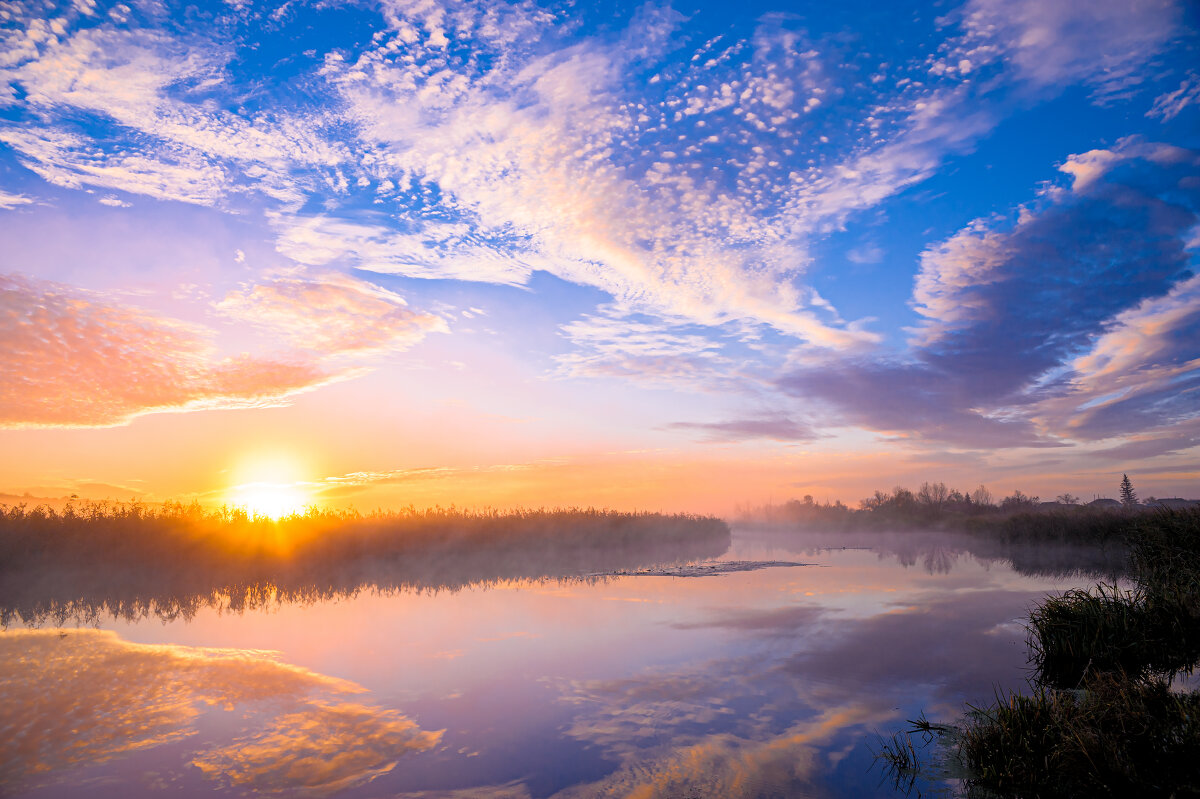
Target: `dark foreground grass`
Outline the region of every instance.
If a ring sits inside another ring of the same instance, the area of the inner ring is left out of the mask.
[[[1171,690],[1171,679],[1192,672],[1200,658],[1200,509],[1146,514],[1136,519],[1127,535],[1133,588],[1104,585],[1048,599],[1031,613],[1029,628],[1030,659],[1034,669],[1031,694],[999,694],[991,706],[972,707],[950,736],[967,777],[968,795],[1033,797],[1200,797],[1200,693]],[[896,769],[895,745],[880,757],[889,768]],[[914,753],[900,753],[911,772]]]
[[[1200,512],[1192,511],[1164,511],[1136,518],[1127,536],[1131,573],[1136,586],[1128,590],[1102,584],[1091,590],[1075,590],[1046,601],[1030,615],[1031,660],[1042,684],[1058,688],[1079,687],[1093,675],[1116,671],[1133,680],[1190,674],[1200,659]]]
[[[573,508],[479,512],[440,508],[364,514],[314,509],[277,520],[251,515],[240,509],[205,510],[199,506],[86,503],[58,512],[44,507],[0,506],[0,625],[94,620],[103,616],[133,619],[151,615],[166,619],[187,617],[206,605],[238,610],[280,601],[316,601],[366,590],[447,590],[511,579],[562,579],[591,573],[716,557],[729,548],[729,529],[723,521],[710,517]]]
[[[1165,680],[1133,681],[1111,671],[1089,681],[1085,690],[1067,691],[1038,686],[1028,695],[1016,694],[998,695],[991,706],[970,708],[959,738],[959,754],[969,770],[972,785],[1001,795],[1046,799],[1084,797],[1169,797],[1200,796],[1200,694],[1173,692]]]

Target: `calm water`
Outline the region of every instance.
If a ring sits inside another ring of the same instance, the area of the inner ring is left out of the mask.
[[[811,564],[697,577],[631,575],[566,581],[504,581],[457,590],[358,595],[235,612],[205,606],[188,621],[98,619],[98,627],[11,628],[0,634],[0,794],[30,797],[232,796],[459,797],[896,797],[871,759],[875,733],[897,729],[923,709],[930,718],[955,718],[964,702],[988,700],[996,687],[1024,686],[1026,655],[1022,622],[1030,606],[1049,592],[1093,582],[1070,569],[1103,559],[1066,549],[994,552],[950,534],[788,534],[736,531],[728,561],[788,560]]]

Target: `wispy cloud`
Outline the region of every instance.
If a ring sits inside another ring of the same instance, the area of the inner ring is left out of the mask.
[[[246,287],[225,297],[216,307],[224,313],[267,329],[289,341],[293,347],[328,356],[404,349],[421,340],[430,332],[444,332],[448,329],[443,319],[435,315],[410,309],[404,299],[395,293],[366,282],[334,274],[318,279],[280,278]]]
[[[676,422],[668,425],[669,429],[691,431],[702,435],[705,440],[723,442],[762,439],[787,442],[796,441],[810,441],[820,437],[819,433],[810,425],[785,416],[769,416],[756,418],[740,419],[716,422]]]
[[[1174,91],[1167,92],[1156,98],[1151,109],[1147,112],[1147,116],[1156,117],[1166,120],[1170,120],[1177,116],[1187,108],[1200,103],[1200,75],[1195,72],[1189,72]]]
[[[1176,285],[1165,296],[1151,298],[1117,315],[1087,353],[1072,360],[1063,394],[1041,403],[1042,423],[1048,427],[1067,430],[1075,437],[1097,439],[1165,427],[1181,421],[1194,420],[1200,408],[1200,356],[1195,345],[1200,338],[1200,277],[1193,277]],[[1150,439],[1177,447],[1184,442],[1180,436]]]
[[[618,309],[609,307],[599,314],[586,316],[563,327],[562,334],[574,344],[574,350],[556,357],[560,375],[575,377],[618,377],[646,383],[692,387],[707,386],[711,388],[734,377],[732,363],[721,352],[722,342],[714,340],[699,329],[682,324],[667,326],[661,320],[624,314]]]
[[[32,199],[22,194],[14,194],[6,191],[0,190],[0,209],[9,210],[34,203]]]
[[[969,0],[962,13],[966,35],[964,56],[978,63],[998,57],[1009,63],[1021,78],[1038,88],[1059,87],[1079,82],[1091,86],[1098,101],[1113,98],[1145,78],[1143,67],[1174,38],[1184,11],[1182,4],[1171,0],[1096,0],[1085,5],[1070,3],[1046,3],[1035,0]]]
[[[346,180],[336,166],[348,160],[345,149],[319,132],[326,119],[318,114],[305,115],[284,110],[251,118],[219,108],[219,102],[232,49],[200,36],[186,40],[145,28],[82,27],[69,31],[60,23],[59,29],[40,37],[0,74],[10,96],[17,86],[23,93],[21,104],[30,121],[0,134],[21,156],[24,164],[52,183],[66,187],[95,186],[141,194],[160,199],[212,206],[249,187],[284,203],[300,203],[305,189],[320,183],[335,191]],[[90,125],[78,124],[80,113],[95,115]]]

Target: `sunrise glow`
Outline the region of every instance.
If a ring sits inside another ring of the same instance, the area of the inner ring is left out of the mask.
[[[0,396],[0,497],[236,502],[270,516],[304,507],[529,506],[558,503],[711,511],[805,495],[855,504],[875,490],[930,480],[1042,495],[1107,496],[1125,471],[1154,496],[1187,496],[1198,481],[1196,375],[1198,173],[1195,6],[1175,0],[1108,0],[1092,5],[979,0],[909,10],[870,2],[813,6],[507,3],[387,3],[262,9],[251,3],[204,4],[195,12],[84,4],[5,10],[0,129],[0,235],[6,243]],[[236,472],[247,452],[305,452],[303,475]]]
[[[839,799],[1194,796],[1200,781],[1200,695],[1185,677],[1200,668],[1200,2],[1196,0],[275,0],[0,0],[0,795],[14,799],[232,795],[347,799]]]
[[[233,506],[244,508],[249,514],[275,519],[294,514],[302,513],[307,506],[315,504],[310,484],[306,480],[307,467],[300,458],[288,454],[272,453],[261,453],[243,457],[231,474],[236,483],[229,487],[224,500]]]

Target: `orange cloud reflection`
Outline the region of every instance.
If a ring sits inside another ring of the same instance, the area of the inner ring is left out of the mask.
[[[361,686],[281,662],[268,652],[129,643],[109,631],[79,630],[68,632],[19,630],[0,633],[0,672],[6,676],[0,687],[0,782],[10,787],[46,784],[73,767],[104,762],[196,734],[204,706],[254,712],[248,731],[232,744],[197,752],[191,762],[210,778],[260,790],[318,797],[365,782],[391,769],[402,754],[427,750],[437,745],[443,733],[423,731],[413,721],[395,711],[351,701],[347,697],[365,692]],[[260,726],[261,713],[274,714],[274,721]]]

